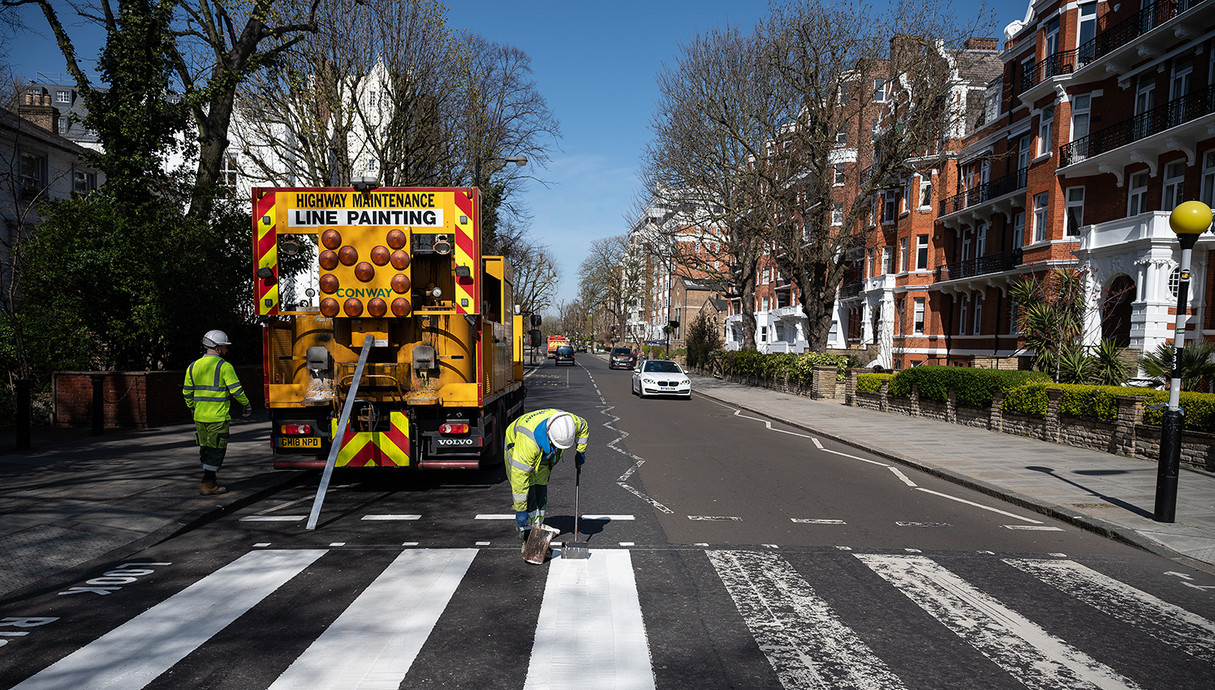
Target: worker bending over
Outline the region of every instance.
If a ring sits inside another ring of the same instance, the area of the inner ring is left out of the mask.
[[[510,424],[506,431],[505,463],[511,488],[517,528],[520,539],[525,539],[527,531],[532,525],[543,522],[547,504],[547,486],[552,468],[561,459],[563,451],[576,446],[575,462],[578,468],[585,462],[585,453],[589,439],[589,426],[585,419],[558,409],[548,408],[527,413]]]

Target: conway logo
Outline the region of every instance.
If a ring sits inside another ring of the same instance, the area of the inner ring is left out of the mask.
[[[391,296],[391,290],[387,288],[369,288],[339,288],[336,292],[336,297],[372,298],[374,297],[387,298]]]

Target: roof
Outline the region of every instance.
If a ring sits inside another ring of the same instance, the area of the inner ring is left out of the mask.
[[[79,156],[84,156],[92,152],[92,151],[60,135],[55,134],[19,116],[13,112],[0,107],[0,129],[17,136],[26,137],[37,140],[45,144]]]

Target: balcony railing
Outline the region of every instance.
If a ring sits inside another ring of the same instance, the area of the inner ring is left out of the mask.
[[[1215,112],[1215,84],[1170,101],[1166,104],[1096,132],[1060,147],[1060,166],[1064,167],[1093,156],[1099,155],[1209,114]]]
[[[859,282],[843,286],[839,289],[839,298],[844,299],[859,296],[863,290],[864,282]]]
[[[935,278],[936,282],[961,279],[1009,270],[1021,264],[1022,258],[1022,249],[1016,249],[998,254],[979,257],[949,264],[937,268]]]
[[[1027,174],[1028,168],[1024,168],[987,183],[978,185],[966,191],[939,201],[939,209],[940,215],[945,215],[959,211],[1025,188],[1027,184]]]
[[[1021,77],[1020,93],[1051,77],[1071,73],[1088,63],[1103,57],[1142,35],[1194,7],[1205,0],[1159,0],[1155,3],[1142,9],[1137,13],[1110,27],[1101,26],[1109,15],[1104,15],[1099,23],[1097,35],[1074,50],[1058,52],[1037,63]]]

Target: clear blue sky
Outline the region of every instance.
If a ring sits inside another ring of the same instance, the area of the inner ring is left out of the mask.
[[[550,247],[563,273],[556,301],[570,301],[577,296],[577,270],[592,240],[627,232],[631,207],[638,189],[637,174],[640,158],[650,135],[648,128],[656,93],[654,76],[663,62],[670,62],[683,42],[711,28],[732,23],[751,24],[768,13],[768,2],[755,0],[620,0],[610,3],[573,2],[566,0],[446,0],[451,26],[470,30],[496,42],[513,44],[532,56],[535,81],[561,125],[562,138],[547,170],[532,170],[534,175],[548,183],[548,187],[532,182],[526,192],[526,203],[533,215],[531,234]],[[24,37],[10,44],[8,57],[17,73],[32,77],[38,72],[62,72],[62,62],[38,14],[29,19],[41,35]],[[1002,38],[1002,30],[1010,21],[1023,19],[1030,0],[987,0],[995,12],[995,25],[990,35]],[[92,56],[98,46],[78,42],[78,54]],[[978,3],[955,0],[955,8],[971,12]]]

